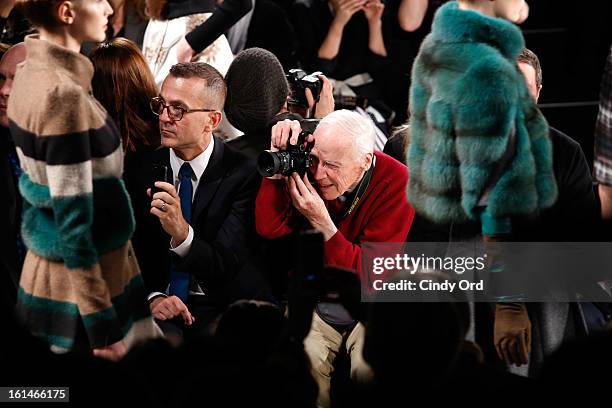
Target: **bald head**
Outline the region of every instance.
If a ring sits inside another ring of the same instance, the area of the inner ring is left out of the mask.
[[[7,106],[12,87],[14,76],[16,71],[17,65],[26,59],[26,51],[24,43],[18,43],[7,50],[0,60],[0,126],[8,127]]]

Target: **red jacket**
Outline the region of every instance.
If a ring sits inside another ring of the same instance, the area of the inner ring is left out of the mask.
[[[407,201],[406,188],[408,181],[408,172],[407,167],[384,153],[375,151],[376,162],[370,183],[357,208],[335,226],[339,229],[332,238],[325,242],[325,264],[361,271],[361,244],[365,242],[405,242],[414,217],[414,210]],[[269,239],[279,238],[292,232],[295,218],[302,216],[293,206],[283,180],[273,180],[265,178],[262,183],[257,197],[255,214],[257,231],[263,237]],[[339,200],[324,202],[332,217],[344,209]]]

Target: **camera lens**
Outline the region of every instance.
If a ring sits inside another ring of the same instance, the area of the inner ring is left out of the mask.
[[[288,175],[292,172],[291,165],[291,158],[290,153],[286,151],[276,152],[265,151],[260,153],[257,160],[257,167],[260,174],[265,177],[269,177],[277,174]]]
[[[257,161],[257,168],[260,174],[265,177],[269,177],[278,174],[281,166],[281,162],[278,156],[277,152],[264,151],[259,154]]]

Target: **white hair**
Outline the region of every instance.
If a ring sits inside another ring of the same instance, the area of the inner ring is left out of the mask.
[[[327,125],[339,127],[344,134],[349,137],[355,152],[359,157],[363,157],[374,152],[375,138],[375,130],[372,121],[362,116],[355,112],[347,110],[339,110],[331,113],[324,117],[318,126]]]

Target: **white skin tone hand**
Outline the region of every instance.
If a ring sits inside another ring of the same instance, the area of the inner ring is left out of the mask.
[[[93,351],[94,356],[116,362],[120,360],[124,357],[127,352],[124,342],[121,340],[115,343],[108,346],[98,348],[94,348]]]
[[[334,111],[335,103],[333,93],[333,87],[331,83],[328,78],[324,75],[317,75],[323,83],[322,89],[321,89],[319,101],[317,103],[316,109],[314,117],[320,119],[324,117],[328,114]],[[307,87],[305,90],[305,96],[309,107],[311,111],[315,103],[312,93]]]
[[[272,127],[271,134],[271,142],[270,151],[275,152],[282,150],[286,150],[288,143],[296,144],[301,130],[299,122],[287,119],[277,123]],[[280,179],[283,177],[279,174],[267,178],[272,179]],[[311,143],[314,139],[312,135],[307,138],[306,143]]]
[[[364,13],[368,22],[375,22],[380,21],[384,10],[385,6],[380,0],[369,0],[363,7]]]
[[[385,5],[379,0],[370,0],[363,6],[363,10],[368,22],[369,31],[368,46],[373,53],[381,56],[386,57],[387,53],[382,32],[382,23],[381,19]]]
[[[192,325],[195,320],[194,316],[190,312],[187,306],[183,303],[181,299],[176,296],[171,296],[165,297],[161,296],[153,299],[149,304],[151,312],[154,318],[163,321],[172,319],[178,316],[182,316],[185,325],[189,326]]]
[[[356,12],[363,9],[363,6],[366,4],[367,0],[331,0],[330,2],[334,11],[334,18],[326,36],[318,51],[318,57],[325,59],[332,59],[337,56],[342,38],[344,28]]]
[[[184,37],[179,41],[176,47],[177,56],[178,62],[190,62],[195,55],[195,51],[191,47]]]
[[[322,199],[319,194],[309,181],[307,174],[305,174],[303,180],[297,173],[293,173],[290,177],[282,177],[284,179],[293,204],[297,210],[307,218],[313,227],[323,233],[325,240],[328,240],[338,231],[332,220]],[[286,150],[288,143],[296,145],[301,129],[299,121],[285,120],[274,125],[272,129],[271,146],[271,150],[275,151],[282,150]],[[314,139],[313,135],[309,135],[305,143],[312,143]],[[281,176],[277,175],[269,178],[281,178]]]
[[[271,151],[286,150],[288,143],[295,145],[297,142],[301,129],[299,121],[286,119],[277,123],[272,127],[271,136]],[[305,142],[310,143],[314,141],[313,135],[310,135]]]
[[[343,26],[347,24],[355,13],[363,8],[367,0],[339,0],[334,8],[336,13],[333,21]]]
[[[300,213],[306,217],[313,227],[322,233],[326,242],[338,231],[332,220],[322,198],[311,184],[306,173],[302,179],[296,172],[290,176],[285,178],[288,190],[294,206]]]
[[[157,181],[154,185],[163,190],[154,194],[152,198],[150,213],[158,217],[162,227],[166,233],[170,235],[172,239],[172,246],[175,247],[184,242],[188,235],[189,231],[189,226],[182,214],[180,200],[175,188],[172,184]],[[146,194],[151,195],[150,189],[148,189]],[[161,209],[163,206],[164,210]]]

